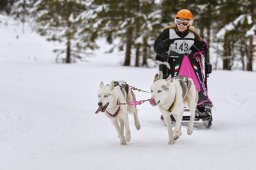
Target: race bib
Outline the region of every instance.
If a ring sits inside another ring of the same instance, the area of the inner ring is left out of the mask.
[[[176,40],[172,45],[171,43],[169,50],[173,51],[180,54],[190,54],[191,52],[190,48],[193,46],[194,42],[193,40]]]
[[[176,39],[178,40],[175,40],[173,44],[170,45],[169,50],[169,51],[173,51],[179,54],[190,54],[191,52],[190,48],[193,46],[194,42],[194,40],[193,40],[195,37],[193,33],[191,32],[188,33],[187,36],[184,37],[184,39],[179,39],[180,38],[176,33],[174,29],[170,29],[169,36],[170,39]]]

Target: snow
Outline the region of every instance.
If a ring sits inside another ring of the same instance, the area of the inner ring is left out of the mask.
[[[45,43],[45,42],[44,38],[43,38],[34,32],[31,32],[31,27],[26,24],[25,24],[24,28],[24,32],[23,34],[22,27],[23,27],[21,23],[12,20],[7,17],[0,15],[0,20],[3,22],[0,22],[0,34],[1,38],[0,39],[0,61],[4,60],[12,62],[22,62],[26,61],[35,62],[45,62],[54,61],[55,56],[52,52],[53,49],[57,47],[57,45],[53,43]]]
[[[255,35],[256,28],[256,24],[252,26],[251,29],[248,29],[250,30],[246,32],[246,36],[251,36]]]
[[[67,170],[122,169],[126,170],[157,169],[189,169],[196,170],[201,169],[214,170],[218,169],[233,170],[245,169],[250,170],[255,169],[256,137],[254,130],[256,129],[255,98],[256,94],[255,87],[256,77],[255,72],[229,71],[214,71],[210,76],[208,84],[209,88],[209,94],[214,104],[213,115],[213,125],[211,129],[206,129],[201,122],[196,122],[193,134],[189,137],[186,133],[187,124],[183,123],[182,130],[183,134],[174,145],[168,145],[167,131],[160,119],[160,113],[158,109],[146,103],[138,107],[141,130],[137,131],[134,126],[132,116],[129,117],[130,121],[132,140],[127,146],[120,145],[114,128],[108,119],[103,113],[96,115],[97,103],[97,90],[101,81],[107,83],[113,80],[125,80],[131,85],[148,91],[158,68],[146,68],[124,67],[120,66],[124,58],[120,53],[109,54],[105,52],[108,46],[102,41],[101,49],[97,50],[93,56],[88,58],[88,62],[68,65],[52,63],[55,55],[51,52],[53,45],[33,33],[18,34],[21,38],[15,39],[18,29],[14,30],[10,27],[6,27],[0,24],[0,95],[0,170]],[[151,96],[146,93],[136,92],[137,99],[146,99]],[[28,56],[36,56],[38,60],[31,60]]]

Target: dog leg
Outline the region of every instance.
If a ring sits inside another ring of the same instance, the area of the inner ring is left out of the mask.
[[[175,140],[173,136],[173,133],[171,123],[171,119],[169,114],[165,114],[165,112],[163,115],[164,121],[166,125],[167,131],[168,129],[169,142],[167,143],[171,144],[174,144]]]
[[[174,133],[174,139],[176,140],[182,135],[181,130],[182,117],[182,113],[180,114],[175,116],[176,121]]]
[[[122,133],[121,132],[120,126],[119,125],[117,119],[111,119],[112,122],[114,126],[117,131],[119,138],[121,146],[122,145],[126,145],[127,144],[125,139]]]
[[[193,133],[193,129],[195,116],[196,104],[197,103],[189,103],[190,113],[191,113],[190,117],[189,126],[188,124],[187,134],[190,135]]]
[[[123,122],[124,120],[125,132],[125,137],[128,142],[130,141],[131,137],[129,123],[128,114],[126,114],[124,119]]]
[[[135,109],[134,113],[133,111],[134,115],[134,120],[135,126],[137,130],[140,130],[140,123],[138,117],[138,111]]]
[[[119,121],[121,132],[121,133],[124,137],[124,123],[122,119],[119,120]]]
[[[198,100],[198,93],[197,93],[195,85],[192,85],[188,93],[187,100],[187,104],[189,107],[190,112],[191,116],[190,114],[190,119],[187,131],[187,134],[190,135],[193,133],[193,128],[194,124],[195,114],[196,109]]]
[[[140,123],[138,117],[138,111],[135,106],[128,106],[128,111],[132,113],[134,117],[134,123],[137,130],[141,129],[140,128]]]

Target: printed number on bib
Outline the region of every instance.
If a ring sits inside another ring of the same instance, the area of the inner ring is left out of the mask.
[[[189,48],[188,49],[189,45],[185,42],[179,45],[181,46],[178,46],[178,43],[175,43],[175,48],[177,51],[184,52],[188,52]]]

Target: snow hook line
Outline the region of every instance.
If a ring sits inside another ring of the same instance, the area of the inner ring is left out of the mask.
[[[150,101],[152,99],[145,99],[147,100],[143,100],[135,101],[137,100],[130,101],[126,103],[119,103],[116,105],[130,105],[135,106],[140,105],[146,102],[146,101]],[[129,85],[129,87],[131,90],[135,90],[141,92],[150,93],[150,92],[137,88]]]
[[[126,105],[126,104],[135,106],[140,105],[146,102],[146,101],[150,101],[152,99],[145,99],[147,100],[143,100],[135,101],[137,100],[130,101],[127,103],[118,103],[118,105]]]
[[[132,86],[128,86],[133,90],[136,90],[140,92],[150,93],[150,92],[143,90]]]

